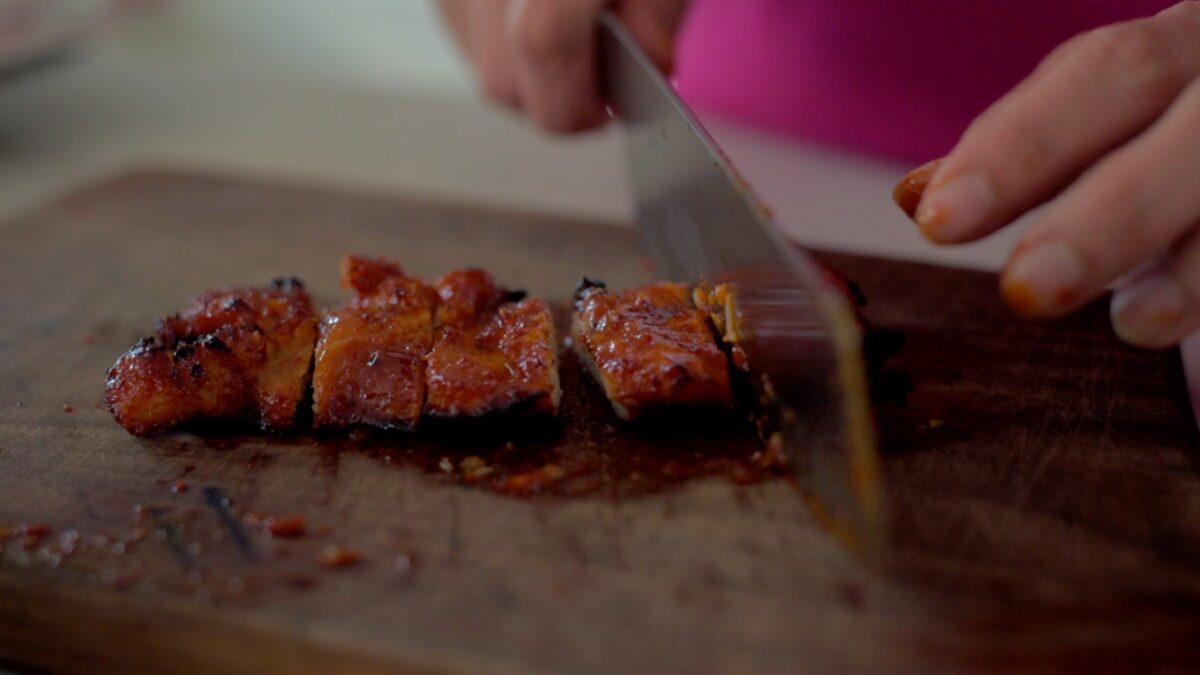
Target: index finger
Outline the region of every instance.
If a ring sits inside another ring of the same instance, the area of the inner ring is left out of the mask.
[[[914,216],[925,235],[938,243],[958,243],[980,238],[1055,195],[1098,158],[1152,122],[1200,71],[1200,41],[1197,37],[1200,3],[1186,2],[1154,17],[1101,28],[1073,39],[1050,56],[1032,76],[977,118],[931,178]]]
[[[559,132],[579,131],[601,125],[606,119],[596,68],[596,22],[605,0],[517,0],[510,9],[508,28],[519,103],[533,122],[546,129]]]

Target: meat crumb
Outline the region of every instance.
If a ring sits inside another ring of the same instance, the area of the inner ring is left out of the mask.
[[[354,566],[358,564],[362,561],[362,554],[358,551],[354,549],[337,545],[330,545],[325,548],[317,558],[317,564],[328,569],[337,569]]]
[[[536,469],[508,476],[498,486],[501,491],[512,493],[534,493],[539,492],[549,484],[556,482],[564,477],[565,472],[558,464],[550,463]]]
[[[63,404],[62,407],[63,412],[69,413],[74,411],[74,406],[70,404]]]
[[[289,515],[287,516],[274,516],[267,519],[265,523],[267,529],[273,537],[284,538],[296,538],[304,535],[306,528],[306,521],[303,515]]]
[[[410,575],[415,571],[416,565],[416,559],[414,555],[409,553],[401,553],[395,557],[394,563],[397,574],[402,577],[406,577]]]
[[[470,455],[460,461],[459,465],[463,478],[468,482],[475,482],[484,478],[493,473],[494,469],[488,465],[482,458],[474,455]]]
[[[188,484],[182,480],[178,480],[171,486],[171,491],[175,493],[181,493],[186,492],[189,488]]]
[[[42,523],[26,525],[22,528],[24,535],[31,537],[41,537],[51,534],[53,530],[49,525]]]

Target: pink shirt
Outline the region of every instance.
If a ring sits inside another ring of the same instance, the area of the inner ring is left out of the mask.
[[[676,75],[677,84],[684,97],[700,108],[858,151],[918,161],[945,155],[974,116],[1031,72],[1040,59],[1066,38],[1089,28],[1151,14],[1173,4],[1175,0],[1009,0],[986,2],[975,0],[694,0],[681,34]]]

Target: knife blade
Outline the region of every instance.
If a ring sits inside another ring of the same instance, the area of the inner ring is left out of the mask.
[[[612,115],[622,122],[627,166],[635,203],[635,223],[660,272],[670,280],[728,286],[741,343],[754,375],[765,439],[780,446],[817,517],[853,549],[878,562],[886,541],[886,515],[858,321],[849,301],[815,261],[780,236],[768,211],[616,16],[606,11],[601,19],[599,41],[602,82]]]

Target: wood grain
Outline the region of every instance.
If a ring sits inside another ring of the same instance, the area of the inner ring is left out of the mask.
[[[990,275],[843,255],[824,256],[862,284],[872,321],[906,331],[909,342],[895,364],[915,380],[907,405],[881,404],[878,413],[896,541],[886,570],[865,570],[816,524],[787,480],[744,486],[722,479],[697,480],[667,492],[626,499],[519,500],[468,487],[346,447],[260,435],[130,437],[100,409],[104,369],[160,316],[200,290],[295,273],[327,304],[337,299],[336,259],[351,250],[392,256],[424,276],[472,263],[548,299],[564,299],[583,271],[622,286],[649,278],[631,232],[609,226],[396,197],[356,194],[182,173],[144,170],[85,191],[0,231],[0,527],[45,522],[54,532],[28,548],[11,539],[0,554],[0,659],[68,672],[703,672],[809,672],[1114,671],[1200,668],[1200,452],[1175,353],[1129,350],[1111,336],[1101,306],[1061,323],[1038,325],[1015,322],[1000,308]],[[249,549],[240,547],[205,498],[205,487],[229,496],[231,513],[305,514],[315,533],[283,542],[249,528]],[[336,542],[360,549],[365,561],[357,567],[327,572],[313,563],[323,547]],[[80,534],[76,554],[53,558],[70,530]]]

